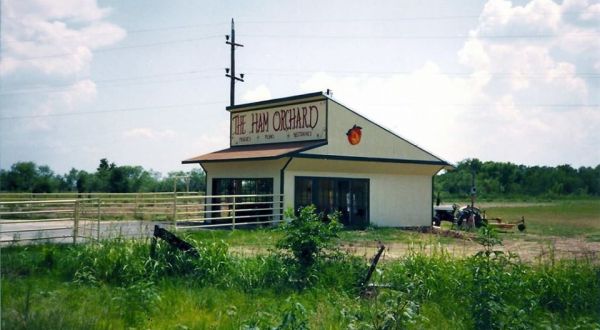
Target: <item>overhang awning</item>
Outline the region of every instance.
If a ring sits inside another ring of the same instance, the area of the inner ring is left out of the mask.
[[[327,141],[311,141],[307,142],[281,143],[276,144],[241,146],[237,146],[222,150],[202,155],[182,161],[183,164],[210,162],[242,160],[252,160],[275,159],[287,156],[291,156],[297,153],[325,145]]]

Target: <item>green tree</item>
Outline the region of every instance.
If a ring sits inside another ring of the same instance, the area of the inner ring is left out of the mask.
[[[190,178],[190,191],[201,192],[206,192],[206,176],[204,172],[200,169],[193,169],[189,172]]]
[[[32,192],[37,193],[47,193],[54,192],[58,191],[60,184],[60,180],[48,166],[44,165],[37,168],[36,175],[33,183]]]
[[[19,162],[12,165],[10,170],[7,175],[6,186],[7,186],[7,190],[17,192],[32,192],[34,184],[38,176],[36,163],[32,162]]]

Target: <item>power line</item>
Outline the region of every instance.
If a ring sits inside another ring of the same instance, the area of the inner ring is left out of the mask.
[[[438,104],[434,103],[430,104],[404,103],[395,103],[393,104],[368,104],[365,106],[383,107],[406,106],[414,106],[418,105],[433,106],[442,106],[463,107],[482,108],[495,107],[500,104],[480,104],[458,103],[442,103]],[[545,104],[525,103],[520,104],[509,104],[517,108],[530,108],[534,107],[547,108],[599,108],[600,104],[584,104],[586,103],[578,104]]]
[[[173,79],[165,79],[142,81],[135,81],[140,79],[139,78],[133,79],[133,78],[129,81],[111,80],[93,81],[96,85],[101,87],[124,86],[136,86],[160,83],[167,83],[194,80],[211,79],[221,76],[214,74],[212,75],[194,76],[190,77]],[[41,86],[36,88],[24,89],[18,89],[8,90],[4,92],[0,92],[0,96],[29,94],[48,93],[58,93],[63,92],[74,86],[77,82],[74,83],[57,85],[58,86]]]
[[[40,115],[30,115],[14,116],[0,117],[0,121],[5,120],[26,119],[37,118],[56,117],[75,116],[95,114],[99,114],[119,112],[142,111],[149,110],[153,110],[173,108],[184,108],[186,107],[197,106],[219,104],[225,103],[221,101],[211,101],[213,102],[192,103],[155,106],[134,107],[128,108],[120,108],[114,109],[93,111],[79,112],[69,112],[59,113]]]
[[[181,25],[161,27],[151,28],[138,29],[128,30],[124,29],[128,35],[132,34],[143,33],[155,32],[177,30],[191,29],[209,26],[220,26],[225,25],[228,23],[222,22],[220,23],[192,24],[188,25]],[[80,35],[70,35],[61,37],[61,40],[67,40],[71,39],[80,38]],[[40,39],[30,38],[20,38],[19,41],[37,41]],[[94,36],[110,35],[115,34],[112,32],[107,32],[103,33],[94,34]],[[1,41],[5,38],[0,38]]]
[[[173,79],[168,79],[154,80],[138,82],[125,82],[105,83],[97,85],[100,87],[109,87],[134,86],[138,86],[169,83],[176,82],[199,80],[208,79],[213,79],[222,76],[220,75],[206,75],[204,76],[200,76],[183,78]],[[12,91],[8,93],[0,93],[0,96],[7,95],[22,95],[33,94],[46,93],[48,94],[66,92],[70,87],[59,87],[55,88],[49,87],[35,90],[17,91]]]
[[[142,85],[148,84],[201,79],[218,77],[218,75],[212,75],[186,78],[182,79],[148,81],[137,83],[128,83],[128,82],[145,79],[189,75],[222,69],[216,68],[183,71],[177,72],[148,75],[95,80],[94,83],[100,86],[104,86]],[[355,70],[323,70],[319,69],[309,70],[297,70],[249,68],[256,75],[265,75],[288,76],[302,75],[309,76],[317,73],[338,74],[358,74],[387,76],[390,75],[412,75],[420,73],[413,71],[377,71]],[[67,88],[72,87],[75,82],[71,82],[47,86],[43,86],[32,84],[21,85],[17,88],[1,91],[0,95],[7,95],[54,92],[60,92]],[[535,72],[487,72],[490,76],[499,77],[511,78],[516,75],[522,77],[533,79],[547,79],[547,73]],[[428,75],[451,76],[471,76],[477,72],[427,72]],[[600,74],[591,72],[573,72],[573,76],[595,79],[600,78]],[[79,81],[86,79],[92,79],[91,75],[84,77],[80,77]],[[553,77],[553,79],[566,79],[572,77]]]
[[[250,24],[286,24],[309,23],[349,23],[364,22],[368,23],[377,22],[415,21],[442,20],[467,19],[479,18],[483,17],[481,13],[472,13],[474,14],[460,15],[450,15],[428,16],[404,16],[389,18],[351,18],[335,19],[329,18],[325,19],[289,20],[240,20],[239,23]],[[561,13],[561,16],[578,16],[586,11],[573,11],[568,13]],[[509,14],[499,15],[492,15],[486,14],[485,17],[496,18],[512,17],[513,15]]]
[[[453,15],[401,17],[387,18],[355,18],[333,19],[329,18],[325,19],[289,20],[238,20],[238,23],[247,24],[286,24],[309,23],[362,23],[385,22],[410,21],[448,20],[461,19],[466,19],[481,18],[481,12],[468,15]],[[180,30],[200,28],[211,26],[224,26],[228,24],[227,22],[215,22],[211,23],[207,23],[180,25],[157,27],[152,27],[137,29],[124,29],[128,34],[133,34],[155,32]],[[585,11],[575,11],[577,12],[562,13],[561,16],[578,16]],[[501,18],[504,17],[510,17],[513,15],[507,14],[505,15],[485,15],[485,17]],[[69,39],[78,38],[81,36],[75,35],[63,36],[62,39]],[[32,38],[23,38],[19,41],[34,41],[39,40]],[[94,35],[108,35],[113,33],[106,32]],[[5,39],[0,37],[0,40]]]
[[[414,35],[394,36],[380,35],[368,36],[346,35],[288,35],[262,34],[244,34],[240,36],[252,38],[289,38],[312,39],[375,39],[379,40],[384,39],[426,40],[445,39],[469,39],[473,38],[490,39],[546,39],[564,36],[599,36],[600,33],[564,33],[566,34],[528,35],[457,35],[453,36],[449,35]],[[222,37],[219,35],[210,35],[202,37],[174,40],[136,45],[95,49],[93,53],[103,53],[131,49],[161,46],[179,43],[185,43]],[[57,54],[31,57],[18,58],[18,60],[29,61],[41,59],[62,57],[71,56],[73,53],[61,53]]]
[[[152,47],[167,45],[177,43],[184,43],[221,37],[221,35],[212,35],[203,37],[175,40],[167,41],[136,45],[115,47],[96,49],[92,51],[95,53],[102,53],[122,50]],[[27,61],[41,59],[62,57],[74,55],[71,53],[63,53],[57,54],[40,56],[32,57],[18,58],[18,60]]]
[[[468,15],[453,15],[401,17],[387,18],[353,18],[333,19],[329,18],[325,19],[287,20],[238,20],[238,23],[247,24],[286,24],[309,23],[362,23],[385,22],[412,21],[447,20],[480,18],[481,14],[476,13]],[[136,29],[126,29],[122,27],[128,35],[132,34],[181,30],[201,28],[212,26],[224,26],[228,24],[227,22],[215,22],[211,23],[206,23],[179,25],[156,27],[151,27]],[[561,16],[578,16],[584,11],[576,11],[578,12],[562,13]],[[510,17],[513,15],[507,14],[505,15],[486,15],[486,17],[502,18],[503,17]],[[67,35],[60,39],[71,39],[81,37],[77,35]],[[34,41],[39,40],[32,38],[23,38],[19,41]],[[109,35],[114,33],[107,32],[94,35]],[[5,39],[0,37],[0,40]]]
[[[219,104],[223,104],[226,102],[220,101],[214,101],[212,102],[192,103],[167,105],[124,108],[105,110],[78,112],[59,113],[40,115],[32,115],[14,116],[0,117],[0,121],[5,120],[28,119],[36,118],[59,117],[87,115],[121,112],[155,110],[173,108],[181,108]],[[600,104],[536,104],[531,103],[527,104],[514,104],[511,106],[518,107],[563,108],[599,108]],[[493,107],[497,106],[497,104],[479,104],[457,103],[442,103],[438,104],[431,104],[437,106],[468,107],[480,108]],[[396,103],[392,104],[367,104],[364,106],[383,107],[416,106],[415,103]]]
[[[418,71],[376,71],[354,70],[323,70],[319,69],[311,70],[296,70],[251,68],[247,70],[257,72],[254,74],[262,74],[259,72],[268,73],[280,73],[303,74],[327,73],[342,74],[363,74],[386,75],[396,74],[397,75],[409,75],[418,74]],[[522,77],[546,77],[547,73],[537,72],[488,72],[486,73],[492,76],[502,76],[511,77],[515,75],[518,75]],[[470,76],[478,72],[441,72],[427,72],[427,74],[454,76]],[[594,78],[600,77],[600,73],[588,72],[574,72],[571,74],[578,76],[582,76]]]
[[[400,36],[378,35],[367,36],[349,35],[297,35],[255,34],[242,34],[241,36],[249,38],[287,38],[310,39],[393,39],[419,40],[442,39],[474,39],[478,38],[483,39],[547,39],[568,36],[600,36],[600,33],[566,33],[562,34],[549,34],[527,35],[444,35],[408,35]]]
[[[102,83],[124,81],[137,80],[160,77],[193,74],[211,71],[216,70],[220,70],[221,68],[214,67],[212,68],[198,69],[182,71],[175,72],[171,72],[148,75],[127,77],[122,77],[106,79],[95,80],[94,83]],[[19,85],[17,89],[4,90],[7,92],[19,91],[24,87],[31,87],[35,89],[40,88],[54,87],[69,86],[69,87],[73,85],[73,81],[69,83],[57,84],[53,86],[41,86],[35,83],[23,84]],[[92,79],[92,76],[85,76],[81,77],[77,77],[78,81],[88,79]]]

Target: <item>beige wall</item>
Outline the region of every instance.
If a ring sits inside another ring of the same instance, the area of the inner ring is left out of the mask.
[[[284,204],[285,208],[294,207],[294,190],[295,176],[310,176],[356,178],[369,179],[370,198],[369,202],[370,216],[370,223],[379,226],[399,227],[420,226],[427,226],[431,224],[431,182],[432,176],[441,166],[406,164],[364,162],[295,158],[288,165],[284,174]],[[221,162],[207,163],[203,164],[208,174],[207,194],[212,194],[212,178],[273,178],[275,195],[280,192],[280,171],[285,165],[289,158],[264,161]]]
[[[334,101],[328,99],[328,144],[324,146],[304,152],[305,154],[338,155],[360,157],[385,158],[431,161],[439,161],[439,159],[405,140],[389,132],[357,114],[351,111]],[[360,143],[356,145],[351,145],[347,139],[346,133],[354,125],[362,127],[362,137]]]
[[[355,178],[370,179],[370,198],[369,202],[370,214],[370,223],[377,226],[396,227],[427,226],[431,224],[432,193],[431,188],[432,176],[440,167],[418,165],[429,169],[418,174],[411,173],[414,165],[340,161],[331,161],[294,158],[287,167],[284,177],[285,185],[284,189],[285,201],[285,207],[294,207],[294,190],[295,176],[310,176]]]

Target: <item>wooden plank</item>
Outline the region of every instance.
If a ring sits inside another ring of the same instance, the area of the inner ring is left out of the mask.
[[[198,258],[199,254],[195,247],[189,243],[181,239],[174,234],[167,230],[163,228],[161,228],[157,225],[155,225],[154,230],[154,237],[159,238],[165,241],[174,247],[184,252],[186,252]]]
[[[385,249],[385,247],[383,244],[379,243],[379,249],[372,261],[369,269],[364,279],[361,283],[361,288],[362,286],[363,290],[367,289],[367,287],[374,271],[375,271],[377,265],[382,254]]]

